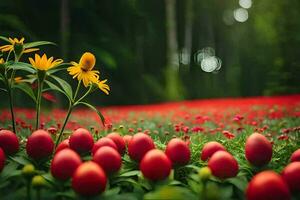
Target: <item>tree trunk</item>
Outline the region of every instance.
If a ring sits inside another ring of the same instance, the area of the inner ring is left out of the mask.
[[[184,44],[184,48],[182,53],[184,54],[184,63],[182,63],[188,66],[186,66],[188,69],[191,61],[192,43],[192,34],[193,28],[192,30],[193,24],[193,0],[186,0],[185,19],[185,33]]]
[[[70,25],[69,8],[69,0],[61,0],[61,11],[60,9],[61,15],[60,14],[61,18],[60,24],[61,34],[61,49],[62,57],[66,59],[68,55],[68,47],[70,32]]]
[[[165,0],[166,8],[166,38],[167,46],[166,53],[167,57],[166,76],[166,98],[169,100],[177,100],[182,99],[183,96],[181,92],[181,87],[182,87],[179,81],[179,63],[178,46],[177,37],[176,16],[176,0]]]

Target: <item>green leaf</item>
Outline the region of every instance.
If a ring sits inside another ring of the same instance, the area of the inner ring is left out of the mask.
[[[33,74],[34,73],[36,73],[36,69],[33,68],[30,64],[21,62],[12,62],[14,63],[10,64],[7,66],[9,70],[21,70],[29,72]]]
[[[27,78],[26,79],[22,79],[22,82],[26,82],[30,84],[33,84],[37,79],[36,75],[31,74],[27,75]]]
[[[34,93],[31,87],[26,83],[16,83],[18,84],[13,84],[13,88],[16,88],[22,90],[24,92],[30,97],[35,101],[33,102],[36,102],[36,98]]]
[[[90,108],[95,111],[96,111],[96,112],[100,118],[103,125],[104,127],[105,125],[105,119],[101,112],[96,108],[90,104],[89,104],[85,102],[77,102],[74,106],[81,104],[86,106]]]
[[[24,165],[31,164],[30,161],[21,156],[17,157],[9,156],[9,158],[17,163],[22,164],[20,165]]]
[[[7,92],[7,90],[3,88],[0,88],[0,92],[1,91]]]
[[[50,183],[53,184],[55,184],[55,180],[56,181],[54,177],[49,173],[45,174],[42,174],[41,176]]]
[[[66,81],[56,76],[53,75],[49,77],[53,78],[56,82],[58,82],[61,87],[66,94],[71,99],[73,95],[72,88]]]
[[[247,178],[244,176],[238,176],[236,177],[227,179],[226,181],[232,184],[237,188],[242,191],[245,191],[246,188],[248,183]]]
[[[31,48],[44,45],[57,45],[55,43],[47,41],[36,41],[38,42],[33,42],[24,44],[24,48]]]
[[[120,194],[118,193],[122,190],[121,189],[120,187],[115,187],[106,191],[105,192],[105,196],[115,195]]]
[[[52,82],[45,80],[45,83],[49,86],[51,90],[57,91],[63,94],[71,101],[70,97],[64,92],[66,91],[64,91],[54,84]],[[48,89],[43,90],[46,91],[50,89]]]
[[[138,170],[134,170],[132,171],[126,172],[120,175],[120,177],[127,177],[136,176],[141,172]]]
[[[49,75],[53,74],[59,71],[65,70],[72,64],[68,63],[62,63],[60,64],[55,67],[48,70],[47,73]]]
[[[10,43],[9,39],[5,37],[1,36],[0,35],[0,39]]]

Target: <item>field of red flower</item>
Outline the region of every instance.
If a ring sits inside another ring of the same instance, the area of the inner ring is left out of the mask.
[[[65,140],[55,149],[54,142],[67,111],[56,109],[43,113],[39,130],[35,131],[32,125],[36,114],[32,109],[15,108],[16,117],[17,137],[9,131],[13,127],[9,125],[10,113],[6,110],[0,110],[0,184],[0,199],[136,199],[220,199],[277,200],[299,199],[300,183],[300,94],[289,96],[241,98],[231,99],[211,99],[147,105],[118,106],[99,108],[106,118],[104,127],[96,114],[86,109],[79,108],[73,112],[63,136]]]

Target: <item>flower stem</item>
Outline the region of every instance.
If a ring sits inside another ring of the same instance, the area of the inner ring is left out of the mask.
[[[13,131],[16,135],[16,125],[15,121],[14,106],[14,102],[13,102],[14,100],[12,91],[13,83],[15,75],[15,70],[13,70],[11,75],[10,79],[7,78],[7,88],[9,99],[10,108],[11,116],[11,121],[13,129]],[[7,77],[7,75],[5,76]]]
[[[92,90],[92,86],[90,86],[89,90],[80,98],[76,101],[76,103],[80,102],[82,100],[89,94],[90,94],[91,90]]]
[[[68,121],[73,108],[73,104],[70,104],[68,110],[67,115],[65,119],[64,123],[62,127],[58,137],[56,141],[55,148],[57,147],[61,139],[63,132]]]
[[[15,117],[13,107],[13,95],[11,90],[9,87],[8,92],[9,100],[10,108],[11,116],[11,120],[13,131],[16,135],[16,130]]]
[[[39,129],[40,119],[40,114],[41,102],[41,98],[43,85],[43,81],[38,80],[38,91],[37,95],[36,110],[36,126],[35,128],[36,130]]]
[[[72,100],[74,102],[76,99],[81,85],[81,81],[79,81],[75,92],[74,96]]]
[[[37,189],[36,192],[36,198],[37,200],[41,200],[41,189]]]
[[[67,115],[64,122],[58,137],[56,141],[55,148],[57,147],[61,139],[63,132],[68,121],[71,113],[73,109],[75,100],[77,96],[81,85],[81,81],[79,81],[74,95],[72,99],[71,99],[69,103],[69,107],[68,110]]]
[[[31,200],[31,182],[29,181],[27,181],[26,190],[27,196],[27,200]]]

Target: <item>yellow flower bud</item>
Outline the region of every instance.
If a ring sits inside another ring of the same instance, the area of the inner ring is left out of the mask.
[[[37,189],[44,187],[46,185],[46,181],[42,176],[38,175],[37,175],[33,177],[32,182],[32,186]]]
[[[22,170],[22,174],[26,177],[32,177],[35,173],[35,168],[32,164],[28,164],[24,166]]]
[[[211,171],[209,167],[202,167],[198,172],[198,174],[201,180],[203,181],[207,181],[211,176]]]

